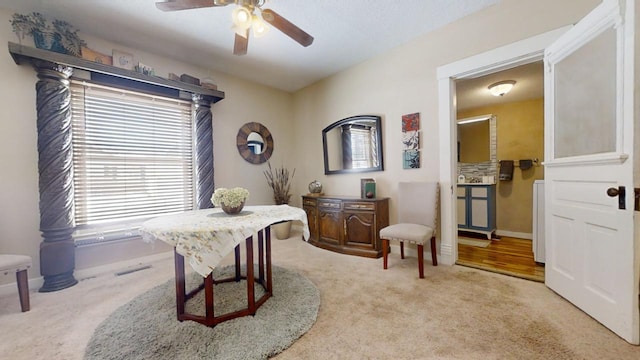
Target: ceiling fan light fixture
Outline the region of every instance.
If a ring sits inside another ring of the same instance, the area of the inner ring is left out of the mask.
[[[509,80],[504,80],[506,81],[502,81],[494,83],[488,86],[489,91],[490,91],[493,96],[503,96],[512,90],[516,82],[517,81]]]
[[[265,34],[269,32],[270,28],[259,16],[255,15],[254,14],[252,21],[252,27],[253,35],[257,38],[264,36]]]
[[[253,14],[247,7],[243,6],[239,6],[233,10],[232,17],[233,22],[235,27],[245,30],[251,27]]]

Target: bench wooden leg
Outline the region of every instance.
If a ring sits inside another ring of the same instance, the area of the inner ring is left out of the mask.
[[[383,252],[383,269],[387,269],[387,267],[388,261],[387,263],[388,256],[389,244],[389,240],[387,239],[381,239],[381,243]]]
[[[405,258],[404,253],[404,244],[401,240],[400,242],[400,247],[401,259],[404,259]]]
[[[436,241],[435,237],[432,237],[430,241],[430,245],[432,257],[432,262],[433,266],[438,266],[437,257]]]
[[[30,305],[28,283],[28,277],[27,270],[24,270],[16,272],[16,277],[20,301],[22,312],[30,311]]]

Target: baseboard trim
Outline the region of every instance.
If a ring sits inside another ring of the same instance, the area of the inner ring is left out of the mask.
[[[503,236],[512,237],[516,238],[532,240],[533,238],[533,234],[531,233],[517,232],[502,230],[496,230],[496,235]]]
[[[86,279],[107,273],[125,270],[131,267],[137,267],[143,264],[167,259],[173,257],[173,251],[168,251],[160,253],[132,259],[121,261],[99,266],[77,270],[74,273],[74,277],[80,281]],[[15,294],[16,296],[18,291],[15,281],[7,284],[0,285],[0,296],[10,295]],[[44,284],[44,280],[42,276],[29,279],[29,292],[36,292]]]

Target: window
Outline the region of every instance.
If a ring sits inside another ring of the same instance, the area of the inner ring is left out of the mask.
[[[74,169],[76,241],[85,242],[95,242],[121,238],[134,235],[137,224],[150,217],[194,209],[193,142],[193,129],[190,102],[166,98],[74,81],[71,86],[73,161]]]

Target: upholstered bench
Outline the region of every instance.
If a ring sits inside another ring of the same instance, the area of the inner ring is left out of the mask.
[[[11,273],[16,273],[16,277],[18,290],[22,312],[30,311],[29,291],[28,286],[28,279],[27,270],[31,267],[32,263],[31,257],[23,255],[12,255],[0,254],[0,273],[7,275]]]

